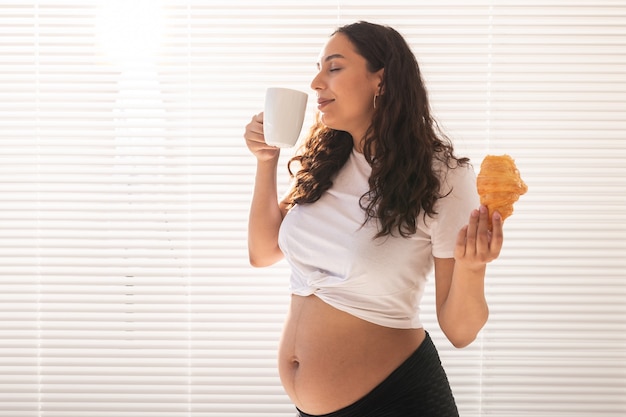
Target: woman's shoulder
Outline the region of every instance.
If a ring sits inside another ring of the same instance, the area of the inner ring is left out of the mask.
[[[452,158],[446,160],[442,158],[434,158],[433,163],[433,169],[440,181],[441,185],[441,192],[443,196],[451,192],[455,187],[460,186],[464,188],[470,185],[475,189],[476,175],[473,166],[469,161],[465,162]]]

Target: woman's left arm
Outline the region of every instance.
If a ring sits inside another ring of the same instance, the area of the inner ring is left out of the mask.
[[[502,247],[503,241],[502,221],[499,213],[494,213],[492,221],[492,232],[488,230],[489,219],[486,207],[481,206],[479,210],[472,211],[468,224],[461,229],[458,234],[453,258],[435,258],[434,263],[435,271],[437,316],[440,327],[446,336],[455,347],[461,348],[470,344],[487,321],[489,311],[484,292],[484,281],[486,269],[486,264],[497,258]]]

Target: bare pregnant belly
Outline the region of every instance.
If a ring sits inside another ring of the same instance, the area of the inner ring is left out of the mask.
[[[332,307],[314,296],[303,297],[293,295],[283,334],[279,351],[279,370],[282,383],[287,393],[298,408],[309,414],[326,414],[350,405],[367,394],[382,381],[417,349],[425,337],[424,329],[395,329],[379,326],[362,320]]]

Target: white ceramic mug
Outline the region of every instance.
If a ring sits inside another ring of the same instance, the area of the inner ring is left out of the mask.
[[[272,146],[281,147],[293,147],[296,143],[301,132],[304,119],[308,94],[302,91],[285,88],[277,88],[273,87],[267,89],[265,99],[263,127],[265,139],[266,143]]]

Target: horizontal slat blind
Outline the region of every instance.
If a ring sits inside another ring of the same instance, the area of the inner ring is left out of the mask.
[[[567,5],[557,1],[525,3],[499,0],[493,8],[491,60],[491,151],[513,153],[529,185],[529,193],[521,199],[514,219],[508,224],[510,237],[502,258],[490,271],[491,321],[484,335],[488,357],[482,378],[493,383],[483,384],[483,409],[494,415],[615,416],[626,415],[626,217],[626,140],[626,2],[574,2]]]
[[[224,4],[195,0],[71,1],[0,2],[0,363],[0,416],[293,416],[293,409],[280,386],[275,367],[276,348],[288,299],[286,264],[255,271],[247,265],[246,224],[255,165],[240,137],[249,118],[261,109],[266,86],[283,86],[307,90],[321,46],[334,26],[362,19],[393,25],[405,35],[421,63],[435,113],[461,153],[472,157],[476,168],[486,153],[509,153],[515,158],[529,189],[506,224],[506,243],[501,258],[488,269],[488,292],[491,320],[472,347],[453,350],[436,326],[432,285],[427,289],[424,321],[438,345],[463,416],[622,416],[626,414],[626,175],[626,3],[622,1],[440,1],[269,1],[235,0]],[[286,187],[288,151],[282,152],[280,187]],[[313,119],[311,99],[306,124]]]

